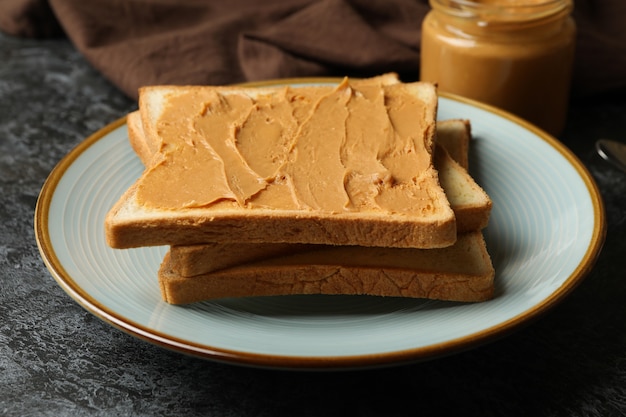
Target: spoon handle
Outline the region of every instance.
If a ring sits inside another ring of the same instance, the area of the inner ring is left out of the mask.
[[[596,142],[596,150],[599,155],[604,159],[619,168],[626,173],[626,144],[615,141],[605,139],[601,139]]]

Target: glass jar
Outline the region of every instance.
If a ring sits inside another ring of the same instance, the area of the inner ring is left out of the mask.
[[[566,118],[573,63],[576,27],[571,15],[573,5],[572,0],[430,0],[431,10],[423,21],[422,28],[420,80],[438,83],[439,91],[452,93],[487,103],[509,111],[537,125],[553,135],[558,135],[563,129]]]

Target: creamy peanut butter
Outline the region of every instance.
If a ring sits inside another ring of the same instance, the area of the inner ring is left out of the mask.
[[[422,26],[421,63],[421,80],[437,83],[440,91],[453,93],[497,106],[527,119],[555,135],[560,133],[565,123],[574,52],[575,24],[570,16],[571,0],[431,0],[433,10],[425,17]]]
[[[334,213],[356,211],[398,212],[427,214],[443,203],[432,198],[424,181],[437,175],[432,166],[432,142],[436,105],[422,100],[411,93],[401,84],[385,86],[380,83],[356,83],[346,79],[337,86],[284,87],[244,92],[230,89],[193,88],[171,96],[157,123],[157,131],[162,141],[159,156],[139,181],[137,195],[139,202],[147,206],[168,209],[217,206],[298,210],[316,210]]]

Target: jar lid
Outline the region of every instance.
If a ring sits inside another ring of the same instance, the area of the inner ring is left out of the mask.
[[[573,7],[573,0],[430,0],[430,6],[439,11],[458,17],[489,20],[496,19],[501,20],[530,21],[542,19],[565,13],[570,13]]]

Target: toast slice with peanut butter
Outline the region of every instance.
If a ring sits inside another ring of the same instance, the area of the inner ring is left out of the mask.
[[[433,163],[437,95],[435,86],[427,83],[416,83],[370,86],[357,86],[346,79],[337,86],[245,88],[233,87],[152,87],[141,89],[140,108],[143,132],[158,147],[144,174],[120,199],[106,217],[106,234],[109,245],[118,248],[158,245],[187,245],[206,242],[297,243],[423,248],[447,247],[456,241],[456,219],[439,181],[438,173]]]
[[[471,139],[471,126],[468,120],[455,119],[437,122],[437,145],[434,163],[438,171],[441,184],[455,214],[459,233],[484,229],[488,224],[492,202],[485,192],[467,172],[469,143]],[[249,262],[268,257],[311,249],[311,245],[280,243],[209,243],[194,245],[175,245],[170,250],[170,263],[173,271],[183,276],[194,276],[245,262]],[[140,116],[137,111],[128,115],[128,127],[129,141],[143,163],[147,166],[153,155],[142,128]]]

